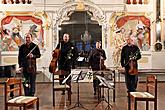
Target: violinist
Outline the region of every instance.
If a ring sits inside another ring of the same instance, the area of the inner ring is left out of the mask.
[[[132,92],[136,91],[138,78],[138,74],[136,73],[138,73],[137,69],[138,71],[138,66],[137,59],[138,61],[141,57],[140,50],[137,46],[133,44],[133,40],[129,37],[126,38],[127,44],[128,45],[126,45],[122,48],[121,57],[121,65],[125,70],[125,78],[126,86],[128,91],[126,92],[130,93],[128,92]]]
[[[32,35],[29,33],[28,32],[25,36],[25,40],[26,42],[20,46],[19,50],[18,59],[19,67],[23,72],[24,81],[23,84],[25,96],[34,96],[35,92],[35,88],[36,74],[36,59],[41,57],[40,51],[38,45],[34,44],[32,41]]]
[[[69,39],[69,34],[65,33],[63,36],[63,40],[57,45],[56,49],[59,49],[60,50],[60,54],[58,60],[58,70],[63,70],[67,73],[64,77],[64,75],[59,75],[59,78],[64,78],[65,76],[65,78],[71,73],[72,59],[73,58],[75,53],[74,52],[74,48],[73,44],[69,41],[70,37]],[[67,81],[66,83],[70,86],[71,86],[71,76]],[[62,94],[63,96],[65,93],[65,91],[63,91]],[[62,83],[61,79],[59,83],[62,84]]]
[[[96,48],[95,48],[90,51],[88,59],[89,59],[89,64],[91,67],[93,72],[94,71],[105,70],[106,68],[104,64],[105,59],[106,61],[106,56],[105,52],[101,47],[101,41],[96,41]],[[96,92],[99,84],[99,80],[97,79],[95,74],[93,74],[93,81],[94,95],[96,95]]]

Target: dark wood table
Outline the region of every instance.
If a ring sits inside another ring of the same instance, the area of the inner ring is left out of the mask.
[[[16,64],[13,64],[9,65],[0,65],[0,78],[9,77],[7,78],[12,77],[13,77],[15,73],[16,68]]]

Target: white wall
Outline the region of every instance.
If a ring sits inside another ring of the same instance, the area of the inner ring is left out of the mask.
[[[163,15],[165,19],[165,0],[163,0],[163,12],[164,14]]]
[[[153,69],[156,68],[164,69],[165,67],[165,61],[164,63],[165,59],[165,52],[152,52],[152,67]]]

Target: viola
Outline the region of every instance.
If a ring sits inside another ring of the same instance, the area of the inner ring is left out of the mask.
[[[104,61],[105,60],[101,59],[101,70],[106,70],[106,65],[105,67]]]
[[[57,67],[57,61],[59,57],[60,53],[60,49],[56,49],[53,51],[52,58],[52,59],[49,66],[49,71],[50,73],[54,73]]]
[[[130,60],[129,62],[129,66],[130,68],[128,72],[130,75],[134,75],[138,74],[137,64],[135,60]]]
[[[35,66],[35,59],[31,58],[29,58],[27,59],[28,63],[28,67],[27,72],[32,73],[34,73],[36,71]]]

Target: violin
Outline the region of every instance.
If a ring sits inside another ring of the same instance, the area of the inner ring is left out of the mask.
[[[54,73],[57,67],[57,61],[59,57],[60,53],[60,49],[56,49],[53,51],[52,58],[52,59],[49,66],[49,71],[50,73]]]
[[[104,61],[105,60],[101,59],[101,70],[106,70],[106,65],[105,67]]]
[[[129,62],[129,66],[130,68],[128,72],[130,75],[134,75],[138,74],[137,64],[135,60],[131,59]]]
[[[35,59],[31,57],[33,56],[31,56],[33,51],[36,49],[41,42],[38,43],[38,44],[34,46],[26,56],[28,64],[28,69],[26,70],[30,73],[34,73],[36,70],[35,66],[34,66],[36,61],[35,60]]]

